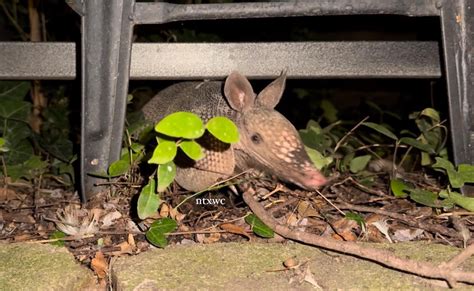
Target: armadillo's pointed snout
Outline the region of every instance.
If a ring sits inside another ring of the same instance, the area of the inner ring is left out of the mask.
[[[294,174],[299,172],[293,172],[291,181],[301,187],[308,190],[314,190],[319,188],[327,183],[327,179],[321,172],[317,170],[314,166],[307,163],[303,169],[303,171],[296,175]]]
[[[305,178],[303,182],[303,187],[313,189],[318,188],[326,184],[327,182],[327,178],[320,173],[319,171],[315,170],[311,170]]]

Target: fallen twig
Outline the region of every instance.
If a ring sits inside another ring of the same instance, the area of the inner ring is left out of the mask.
[[[251,188],[243,193],[243,199],[255,214],[268,226],[277,233],[286,238],[302,242],[327,249],[359,257],[368,260],[402,271],[429,278],[442,279],[448,282],[452,287],[458,282],[462,282],[474,284],[474,272],[466,272],[447,268],[446,265],[455,266],[470,256],[474,249],[472,245],[463,252],[455,257],[447,263],[443,263],[437,266],[429,263],[399,258],[389,251],[363,247],[353,242],[346,242],[338,241],[313,234],[290,229],[278,223],[273,217],[269,216],[265,209],[253,198],[255,191]]]

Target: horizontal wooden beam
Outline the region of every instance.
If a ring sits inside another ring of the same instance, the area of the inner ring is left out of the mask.
[[[361,42],[289,42],[267,43],[134,43],[132,50],[131,79],[139,80],[223,78],[233,70],[237,70],[252,78],[269,78],[279,74],[283,69],[287,69],[289,78],[437,78],[441,76],[440,55],[437,42],[431,41],[424,42],[406,41],[363,41]],[[51,43],[1,42],[0,47],[0,79],[74,79],[76,75],[76,49],[74,43]]]

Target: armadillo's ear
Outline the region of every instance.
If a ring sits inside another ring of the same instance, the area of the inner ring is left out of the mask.
[[[230,106],[235,110],[240,112],[244,111],[253,106],[255,98],[255,94],[251,85],[247,78],[234,70],[227,78],[225,82],[224,89],[224,94]]]
[[[266,108],[273,109],[279,102],[283,94],[285,88],[286,80],[286,70],[283,70],[280,76],[276,79],[259,93],[256,100],[257,104]]]

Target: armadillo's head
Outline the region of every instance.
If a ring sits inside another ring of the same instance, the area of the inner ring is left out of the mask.
[[[248,166],[253,167],[274,175],[283,180],[288,181],[307,189],[314,189],[325,184],[326,179],[314,166],[305,150],[302,142],[294,126],[282,115],[273,109],[282,96],[285,85],[286,76],[283,74],[264,89],[256,96],[248,80],[237,72],[233,72],[226,80],[224,88],[224,94],[231,108],[238,112],[237,124],[240,134],[240,141],[235,148],[241,156],[237,157],[237,166],[244,168]]]
[[[244,113],[239,123],[240,137],[240,141],[235,150],[241,151],[243,158],[241,162],[245,163],[249,166],[259,169],[276,176],[282,180],[290,182],[306,189],[314,189],[326,184],[326,179],[314,166],[305,150],[302,142],[295,128],[285,117],[274,110],[259,108]]]

